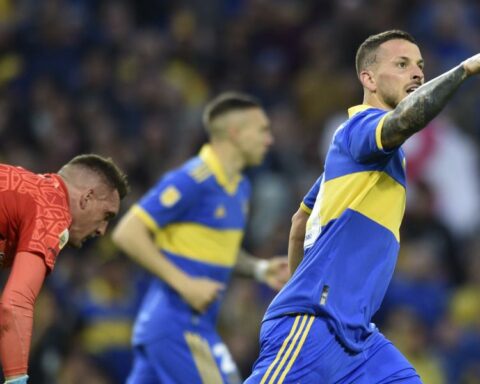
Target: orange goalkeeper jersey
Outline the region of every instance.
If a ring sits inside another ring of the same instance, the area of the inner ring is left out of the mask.
[[[10,267],[17,252],[31,252],[42,256],[49,269],[53,269],[57,255],[61,249],[68,241],[68,229],[72,220],[69,208],[68,193],[63,180],[57,174],[36,174],[21,168],[0,163],[0,267]]]

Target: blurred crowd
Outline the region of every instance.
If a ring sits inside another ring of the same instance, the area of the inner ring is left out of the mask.
[[[392,28],[404,29],[415,36],[425,57],[427,78],[434,77],[480,50],[480,2],[473,0],[121,0],[0,0],[0,161],[23,166],[37,172],[52,172],[78,153],[93,152],[112,157],[129,174],[132,190],[123,209],[135,202],[165,171],[195,154],[206,138],[201,125],[201,111],[207,100],[224,90],[240,90],[259,97],[270,115],[275,144],[263,166],[247,171],[254,185],[250,220],[244,247],[263,258],[286,253],[290,219],[307,190],[322,171],[325,152],[334,129],[346,116],[346,108],[362,102],[362,91],[354,70],[355,49],[368,35]],[[374,321],[414,364],[426,384],[480,384],[480,114],[480,81],[469,80],[441,115],[405,145],[408,160],[409,192],[398,266],[384,303]],[[32,384],[123,384],[131,363],[130,338],[132,322],[150,276],[120,254],[107,237],[78,250],[64,250],[37,303],[30,374]],[[234,279],[225,297],[219,328],[243,374],[248,375],[258,350],[258,332],[261,318],[274,292],[248,280]]]

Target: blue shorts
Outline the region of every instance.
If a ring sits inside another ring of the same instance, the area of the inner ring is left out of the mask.
[[[181,332],[176,332],[149,343],[134,346],[134,360],[132,370],[127,380],[126,384],[178,384],[182,383],[195,384],[207,383],[212,384],[240,384],[241,380],[237,369],[226,346],[215,331],[207,332],[192,332],[192,330],[185,330]]]
[[[345,349],[333,332],[331,332],[325,319],[305,314],[298,314],[265,321],[262,326],[260,334],[260,355],[255,364],[251,375],[244,384],[260,383],[265,384],[281,383],[302,384],[385,384],[389,383],[402,384],[421,384],[421,380],[415,370],[402,354],[380,332],[375,332],[369,337],[365,349],[358,353],[353,353]]]

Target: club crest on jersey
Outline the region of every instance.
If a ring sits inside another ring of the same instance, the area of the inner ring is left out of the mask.
[[[169,186],[161,193],[159,199],[161,204],[166,207],[171,207],[177,203],[180,199],[181,198],[181,194],[179,190],[174,186]]]
[[[216,209],[214,215],[215,218],[220,219],[225,217],[226,215],[226,210],[224,206],[225,205],[220,204]]]
[[[65,229],[59,236],[59,249],[61,250],[67,243],[69,239],[69,233],[68,229]]]

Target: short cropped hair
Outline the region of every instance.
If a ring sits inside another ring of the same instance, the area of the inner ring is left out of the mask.
[[[112,188],[117,190],[121,199],[123,199],[128,193],[130,189],[126,174],[121,171],[119,167],[115,164],[111,158],[105,158],[96,154],[83,154],[75,157],[67,163],[64,167],[73,166],[79,166],[84,167],[92,171],[102,177],[106,184]]]
[[[233,111],[244,110],[252,108],[262,108],[259,101],[255,97],[239,92],[224,92],[219,95],[208,103],[204,109],[203,118],[203,124],[206,130],[210,134],[214,132],[213,123],[217,118],[225,114]]]
[[[413,36],[408,33],[401,30],[390,30],[374,35],[369,36],[360,46],[357,51],[355,60],[357,75],[360,75],[361,71],[368,67],[376,61],[376,52],[379,46],[385,42],[396,39],[401,39],[406,40],[416,45],[418,45]]]

